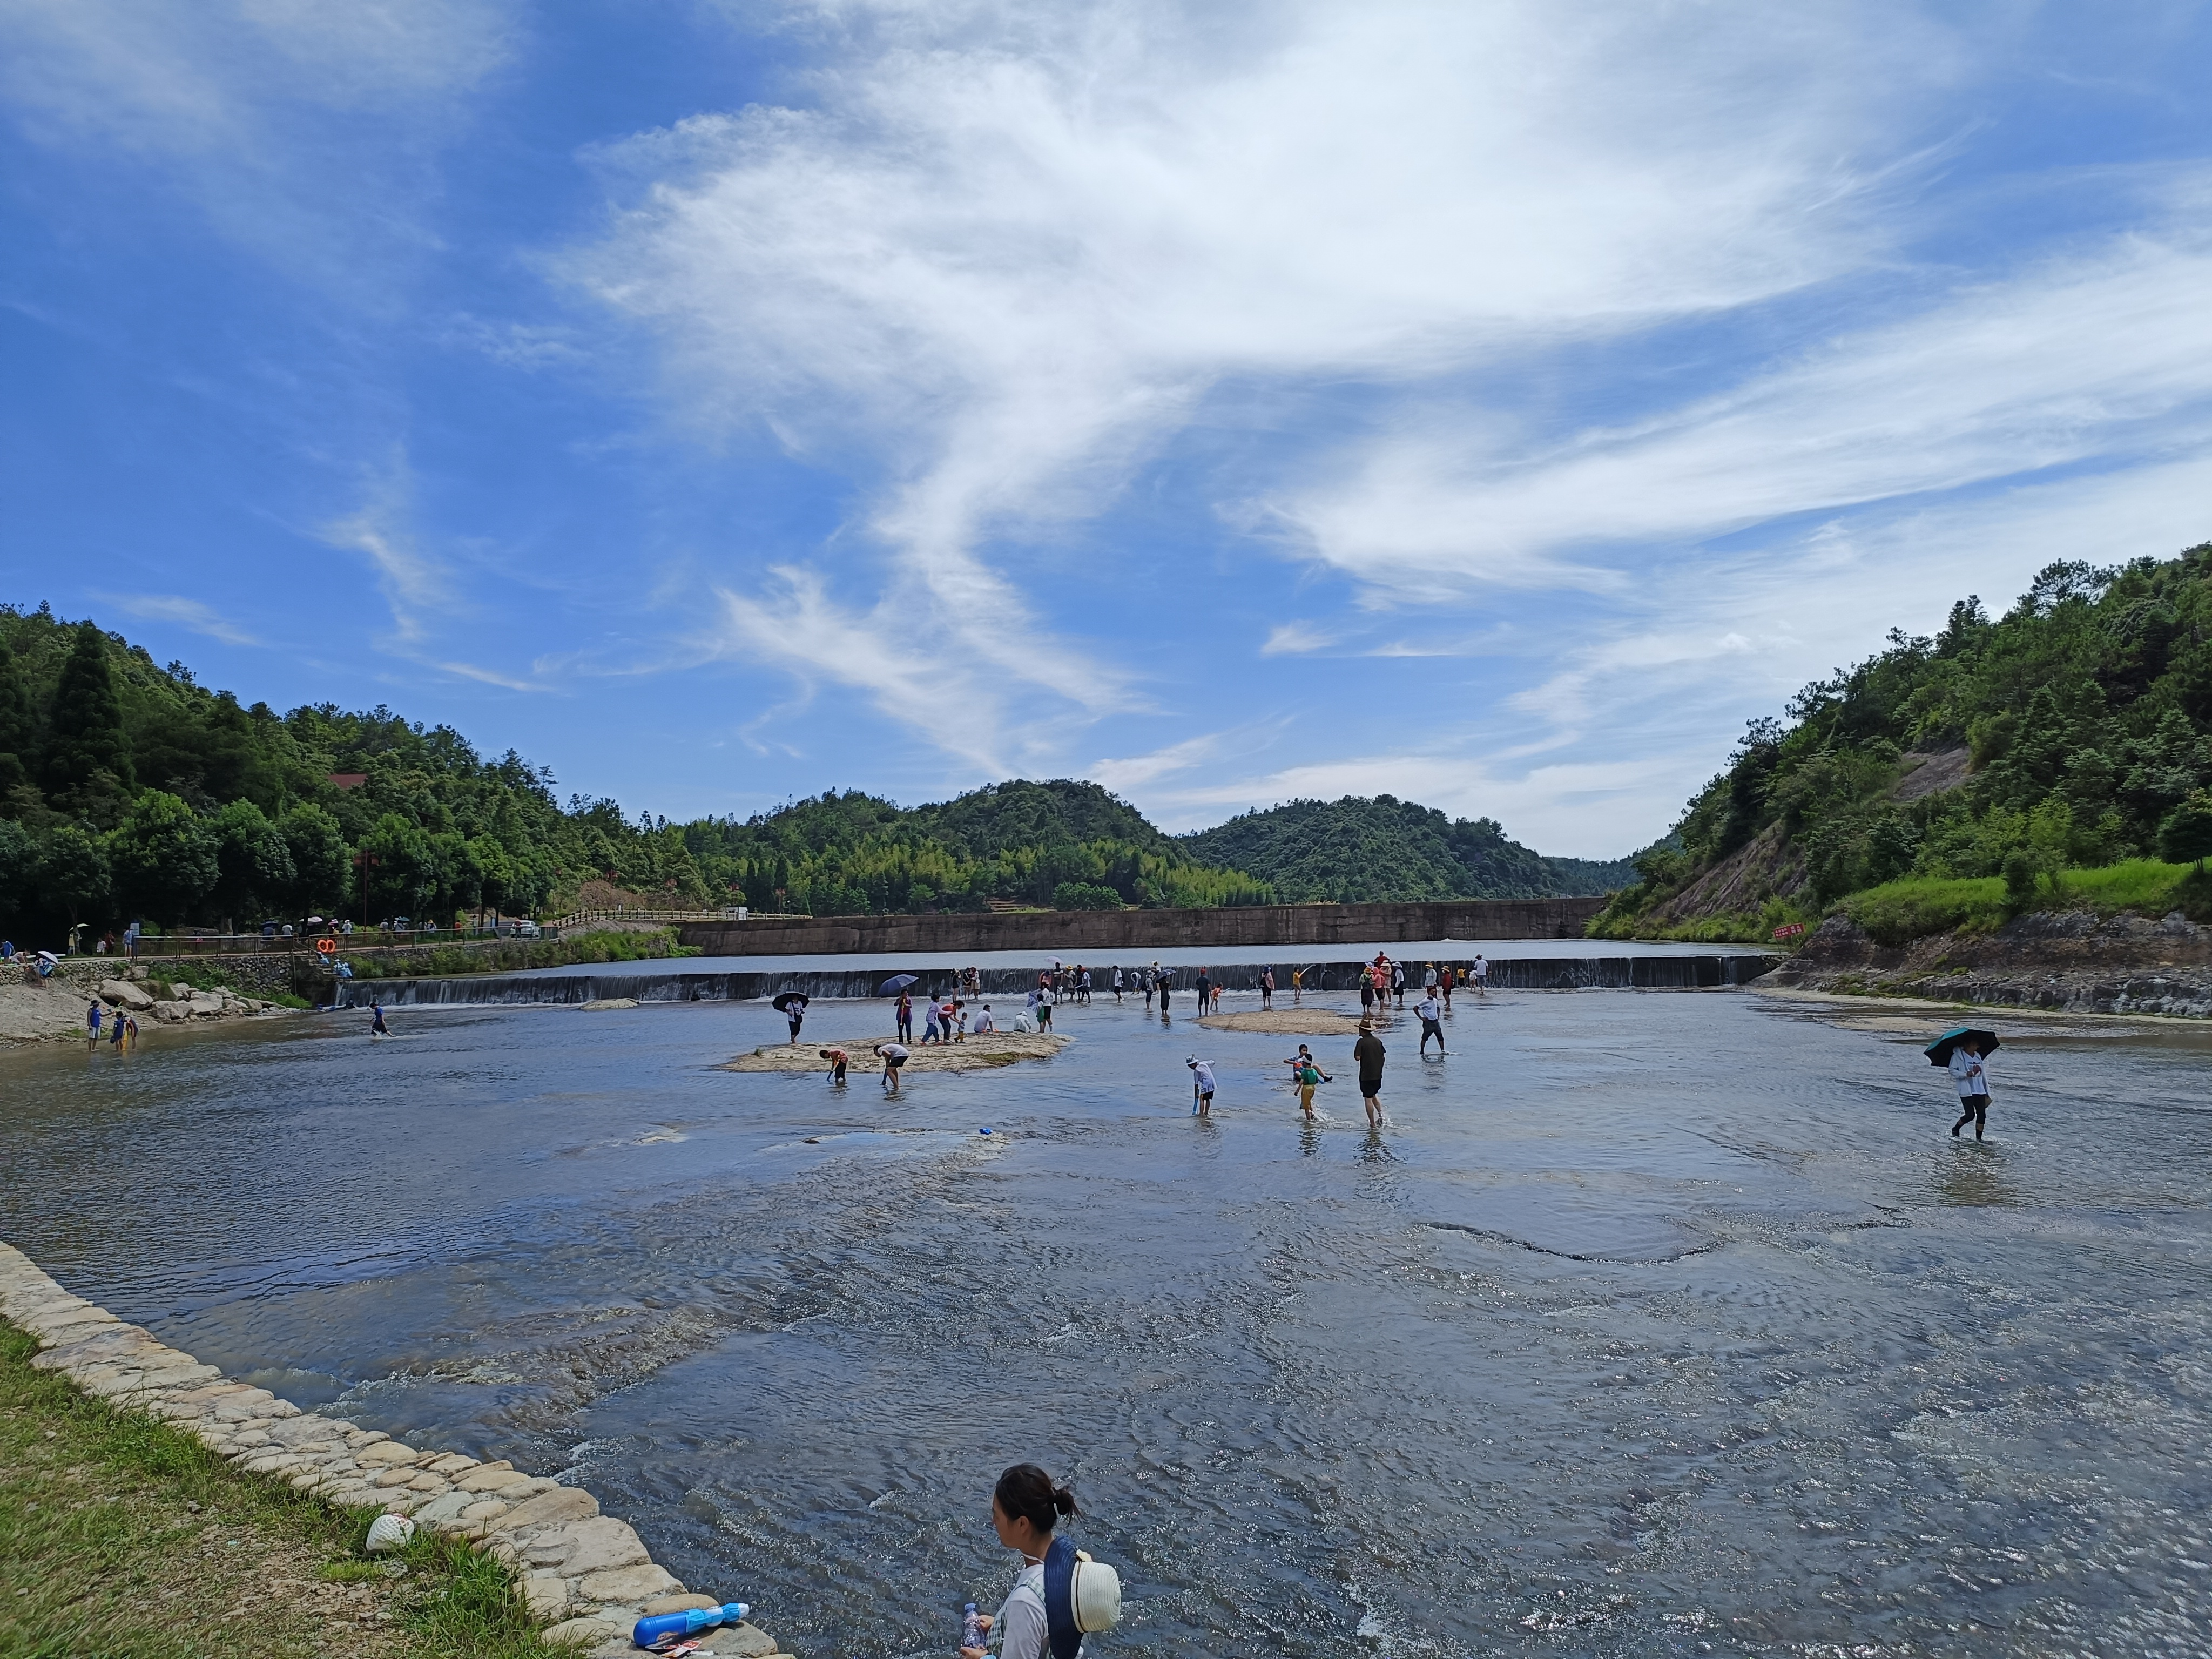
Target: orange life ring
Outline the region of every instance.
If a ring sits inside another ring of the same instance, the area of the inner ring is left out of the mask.
[[[325,937],[316,940],[315,948],[319,954],[328,955],[335,954],[337,947],[336,939],[329,937]]]

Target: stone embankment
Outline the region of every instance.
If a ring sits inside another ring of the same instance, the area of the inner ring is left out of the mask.
[[[411,1516],[416,1525],[467,1538],[510,1566],[532,1613],[547,1623],[546,1637],[606,1659],[634,1652],[629,1630],[641,1615],[715,1605],[714,1598],[695,1595],[657,1564],[627,1523],[603,1515],[589,1492],[515,1470],[511,1464],[407,1446],[382,1432],[307,1412],[265,1390],[236,1382],[64,1289],[18,1250],[0,1243],[0,1315],[36,1336],[42,1349],[32,1365],[60,1372],[89,1393],[173,1424],[246,1472],[277,1480],[337,1504]],[[775,1640],[750,1623],[702,1635],[709,1651],[750,1656],[774,1655]]]
[[[27,977],[0,984],[0,1043],[86,1038],[88,1003],[95,998],[117,1015],[127,1013],[137,1018],[143,1032],[150,1027],[286,1012],[272,1002],[225,988],[206,989],[159,981],[143,967],[133,969],[112,959],[64,963],[50,979]]]
[[[1796,954],[1759,984],[1849,994],[1874,994],[2070,1012],[2212,1017],[2212,929],[2192,923],[2178,911],[2160,920],[2081,911],[2027,914],[1986,934],[1946,933],[1885,946],[1844,915],[1830,916]]]

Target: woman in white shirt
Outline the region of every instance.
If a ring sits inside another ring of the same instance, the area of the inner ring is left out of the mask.
[[[1049,1632],[1044,1598],[1044,1564],[1058,1518],[1079,1514],[1073,1491],[1056,1486],[1040,1467],[1022,1463],[1006,1469],[995,1486],[991,1516],[1000,1542],[1020,1553],[1024,1565],[994,1623],[1001,1627],[1000,1659],[1045,1659],[1049,1650]],[[960,1659],[987,1659],[986,1649],[963,1646]],[[994,1622],[986,1618],[986,1629]]]
[[[1976,1042],[1968,1038],[1954,1046],[1948,1066],[1959,1093],[1961,1114],[1950,1130],[1954,1138],[1966,1124],[1972,1122],[1978,1141],[1984,1139],[1990,1101],[1986,1073]]]

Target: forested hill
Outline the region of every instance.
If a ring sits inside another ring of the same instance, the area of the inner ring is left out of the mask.
[[[1269,884],[1287,901],[1373,902],[1594,895],[1612,892],[1638,879],[1630,860],[1600,861],[1543,856],[1507,838],[1500,824],[1489,818],[1449,820],[1442,811],[1385,795],[1367,799],[1347,796],[1333,802],[1302,800],[1252,813],[1182,838],[1182,843],[1200,861],[1236,866]]]
[[[0,605],[0,931],[57,945],[76,923],[105,932],[134,918],[161,927],[241,925],[314,914],[450,921],[458,912],[561,913],[580,902],[638,902],[832,914],[980,909],[1003,904],[1077,908],[1240,905],[1335,894],[1311,880],[1295,848],[1295,824],[1251,843],[1286,872],[1287,885],[1254,873],[1202,842],[1166,836],[1127,804],[1092,782],[1012,781],[915,809],[857,793],[830,793],[748,818],[629,819],[612,799],[557,796],[554,777],[512,752],[488,758],[451,728],[412,723],[387,708],[349,713],[329,704],[279,712],[200,685],[183,663],[158,666],[144,650],[94,625]],[[1303,830],[1346,847],[1309,848],[1312,866],[1391,872],[1389,886],[1337,884],[1349,894],[1417,897],[1594,890],[1561,883],[1572,861],[1539,860],[1486,822],[1453,825],[1423,808],[1382,803],[1338,803]]]
[[[2101,569],[2080,562],[2051,563],[2003,616],[1991,620],[1976,596],[1958,601],[1940,632],[1919,637],[1893,630],[1887,648],[1799,692],[1783,719],[1753,721],[1723,771],[1692,799],[1668,841],[1638,860],[1639,882],[1620,894],[1599,927],[1615,934],[1694,927],[1747,935],[1779,921],[1812,918],[1855,894],[1941,908],[1975,878],[2002,878],[2011,908],[2057,899],[2066,886],[2141,892],[2142,902],[2194,903],[2179,872],[2123,864],[2138,859],[2193,864],[2212,845],[2212,543],[2172,557]],[[1925,931],[1958,923],[1963,913],[1928,915]]]

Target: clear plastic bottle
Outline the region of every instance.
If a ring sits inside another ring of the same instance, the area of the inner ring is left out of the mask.
[[[988,1639],[977,1604],[972,1601],[965,1604],[961,1645],[964,1648],[985,1648]]]

